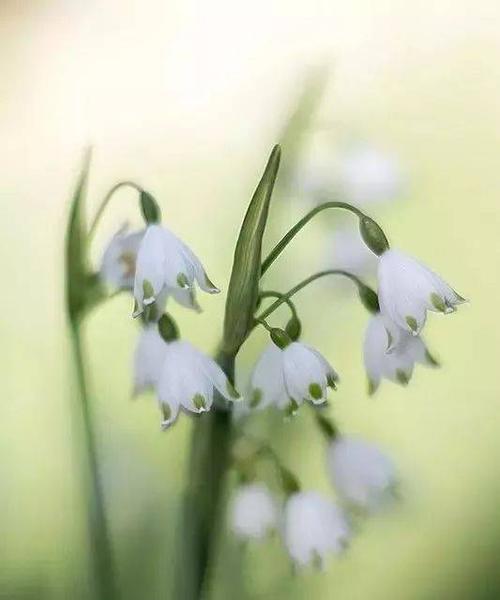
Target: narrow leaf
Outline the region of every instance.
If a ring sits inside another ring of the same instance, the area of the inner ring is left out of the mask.
[[[67,307],[71,320],[79,315],[85,304],[86,279],[87,275],[87,250],[86,233],[84,219],[84,199],[86,188],[91,154],[89,149],[86,153],[80,175],[72,197],[66,239],[66,283]]]
[[[246,338],[252,326],[254,313],[257,304],[261,269],[262,240],[266,226],[271,198],[279,166],[281,150],[279,146],[274,146],[263,175],[255,191],[246,213],[236,245],[233,264],[226,305],[223,345],[224,351],[234,355]]]

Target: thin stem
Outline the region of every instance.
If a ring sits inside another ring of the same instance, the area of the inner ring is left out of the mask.
[[[271,251],[262,263],[261,272],[261,276],[263,275],[291,241],[310,220],[319,213],[330,208],[336,208],[346,210],[351,212],[360,218],[366,216],[357,208],[347,203],[339,201],[330,201],[322,204],[314,208],[295,224]]]
[[[80,326],[78,320],[71,320],[70,325],[72,346],[80,395],[80,404],[83,427],[83,442],[87,465],[86,489],[88,506],[89,532],[90,537],[91,553],[97,589],[97,597],[101,600],[112,600],[118,597],[116,588],[110,538],[105,510],[105,505],[102,481],[99,473],[95,433],[92,422],[91,409],[85,373]]]
[[[266,291],[260,292],[259,297],[261,299],[270,298],[268,297],[275,298],[280,298],[284,295],[282,293],[275,291],[270,291]],[[293,317],[297,319],[298,315],[295,305],[288,297],[285,301],[288,306]]]
[[[268,317],[280,306],[305,287],[315,281],[326,276],[333,275],[338,275],[346,277],[355,283],[358,287],[362,286],[367,287],[357,276],[347,271],[340,269],[332,269],[318,272],[305,279],[279,298],[259,315],[254,319],[259,322]]]
[[[91,240],[95,233],[98,224],[112,197],[116,191],[122,187],[131,187],[140,193],[143,191],[142,187],[132,181],[123,181],[116,184],[111,188],[103,199],[98,209],[90,226],[88,235],[88,239]]]
[[[262,325],[270,334],[273,330],[273,329],[263,318],[257,318],[255,319],[256,323]]]

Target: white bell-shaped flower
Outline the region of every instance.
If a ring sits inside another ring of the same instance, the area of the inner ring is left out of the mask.
[[[415,364],[418,363],[429,366],[437,366],[437,362],[428,351],[423,341],[419,336],[415,336],[397,327],[386,317],[379,313],[371,318],[366,331],[364,343],[364,361],[369,383],[369,393],[374,393],[383,378],[405,385],[409,383],[412,376]]]
[[[134,286],[134,295],[137,305],[135,315],[140,314],[145,308],[155,303],[161,294],[173,295],[176,300],[187,307],[196,308],[195,289],[194,285],[196,281],[201,289],[209,293],[218,293],[219,289],[215,287],[208,277],[200,261],[188,247],[170,231],[162,226],[155,224],[149,225],[139,247]]]
[[[425,323],[427,310],[445,313],[453,312],[456,306],[466,301],[458,294],[439,276],[415,259],[397,250],[389,249],[380,256],[378,270],[378,292],[381,311],[401,328],[415,335],[419,334]]]
[[[259,482],[255,482],[239,486],[236,491],[232,500],[230,511],[230,524],[231,528],[236,535],[243,539],[252,539],[261,540],[274,530],[276,529],[278,520],[278,509],[277,504],[268,488],[265,484]]]
[[[340,497],[345,503],[369,512],[374,512],[393,499],[396,483],[396,471],[392,460],[375,445],[361,440],[345,437],[333,440],[328,450],[327,459],[328,470],[332,483]]]
[[[282,409],[292,406],[292,411],[297,408],[304,400],[308,400],[314,404],[320,404],[325,402],[327,398],[327,386],[335,388],[338,380],[338,375],[325,358],[316,350],[300,342],[292,342],[282,350],[273,343],[268,346],[261,355],[254,368],[250,382],[249,401],[251,408],[266,408],[270,406],[275,406]]]
[[[346,546],[350,536],[350,529],[342,510],[329,500],[318,493],[313,491],[292,493],[285,506],[284,523],[284,538],[289,554],[298,567],[313,565],[323,568],[326,559],[329,553],[339,554]]]
[[[102,259],[100,269],[100,278],[108,285],[117,289],[133,289],[136,267],[137,256],[140,244],[144,234],[144,230],[132,232],[128,232],[128,226],[124,225],[112,238],[105,250]]]
[[[360,143],[353,146],[340,155],[337,166],[338,178],[338,186],[341,194],[347,201],[361,206],[372,203],[395,200],[401,193],[404,186],[404,179],[398,159],[394,156],[366,143]]]
[[[227,400],[236,400],[239,396],[218,364],[212,359],[197,349],[188,342],[177,340],[167,344],[160,376],[157,387],[158,398],[164,418],[162,424],[164,429],[173,423],[177,417],[180,408],[197,413],[208,411],[212,405],[215,389]]]
[[[164,362],[167,345],[160,335],[156,324],[150,324],[143,329],[139,337],[134,356],[134,394],[141,393],[149,388],[157,387]]]

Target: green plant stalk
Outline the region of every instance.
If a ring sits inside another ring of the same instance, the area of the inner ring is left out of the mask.
[[[175,600],[196,600],[208,591],[212,564],[215,559],[218,535],[220,530],[221,510],[223,503],[225,475],[229,466],[232,436],[231,411],[224,408],[216,408],[197,420],[192,435],[189,467],[177,547],[178,559],[174,596]],[[216,360],[226,374],[231,383],[234,384],[234,370],[235,356],[220,352]]]
[[[102,600],[113,600],[118,597],[116,588],[109,529],[105,511],[105,502],[102,481],[99,473],[96,440],[86,379],[81,334],[81,326],[79,318],[70,318],[70,324],[71,342],[79,392],[79,398],[78,407],[81,413],[82,433],[81,443],[83,448],[86,463],[83,467],[85,475],[85,483],[84,487],[87,497],[88,530],[90,539],[90,551],[96,588],[96,597]]]

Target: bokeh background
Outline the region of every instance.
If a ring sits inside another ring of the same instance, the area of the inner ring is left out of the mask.
[[[92,598],[84,506],[75,431],[75,386],[64,313],[63,243],[70,196],[86,146],[94,146],[87,208],[91,213],[109,187],[121,178],[134,179],[149,189],[160,200],[166,220],[202,257],[214,282],[227,289],[233,247],[242,215],[274,142],[283,141],[283,165],[267,241],[268,245],[312,205],[303,173],[314,179],[316,162],[323,167],[355,139],[396,155],[407,182],[396,199],[365,208],[381,221],[395,245],[422,258],[472,301],[452,317],[431,317],[425,338],[443,364],[441,370],[418,369],[408,389],[385,383],[374,398],[368,398],[360,351],[367,316],[347,286],[331,282],[311,288],[297,298],[308,340],[331,358],[344,380],[329,409],[345,431],[375,441],[392,454],[402,476],[402,502],[395,511],[364,522],[348,552],[325,572],[294,576],[277,539],[238,553],[228,537],[217,563],[214,598],[228,598],[445,599],[500,598],[500,385],[498,380],[500,217],[500,5],[495,0],[405,0],[198,2],[191,0],[2,0],[0,7],[0,265],[3,275],[0,326],[0,597],[5,598]],[[100,454],[123,599],[168,598],[175,547],[173,537],[184,477],[191,425],[186,417],[165,435],[159,431],[159,413],[152,396],[131,401],[131,358],[138,329],[130,317],[131,300],[121,295],[96,311],[86,324],[85,339]],[[262,419],[254,426],[269,434],[285,463],[296,469],[305,485],[332,494],[325,476],[323,443],[306,411],[290,424]],[[330,236],[350,219],[325,214],[289,248],[287,256],[267,276],[268,285],[285,289],[335,258],[329,254]],[[209,352],[220,337],[224,295],[202,298],[204,315],[174,309],[185,336]],[[125,221],[140,225],[135,194],[123,190],[114,200],[92,248],[96,265],[107,238]],[[238,366],[241,382],[266,338],[258,333],[245,350]]]

